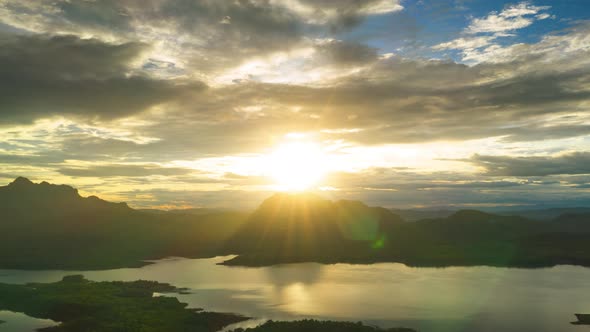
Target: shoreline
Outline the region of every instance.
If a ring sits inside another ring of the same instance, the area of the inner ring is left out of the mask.
[[[0,301],[0,309],[18,312],[33,318],[54,320],[59,325],[38,329],[44,332],[69,332],[93,329],[104,331],[115,330],[140,330],[148,328],[155,332],[163,332],[187,330],[206,332],[218,332],[232,325],[254,319],[237,313],[226,313],[210,312],[200,308],[190,308],[176,297],[162,296],[154,296],[155,293],[164,294],[186,294],[187,288],[179,288],[170,284],[144,280],[125,282],[121,281],[101,282],[87,280],[81,275],[70,275],[57,282],[51,283],[6,284],[0,282],[0,291],[5,295]],[[276,327],[286,331],[313,330],[319,331],[364,332],[417,332],[408,328],[391,328],[385,329],[356,322],[304,319],[293,321],[276,321],[268,320],[252,328],[236,328],[227,331],[236,332],[252,331],[257,332],[276,331]]]
[[[186,288],[179,288],[169,284],[143,280],[128,282],[119,281],[101,282],[87,280],[81,275],[64,276],[61,281],[49,283],[8,284],[0,282],[0,292],[4,295],[0,301],[0,310],[18,312],[34,318],[43,319],[51,319],[60,325],[41,329],[40,331],[57,332],[83,331],[92,328],[100,330],[141,330],[149,327],[153,331],[170,331],[191,330],[207,332],[215,332],[229,325],[251,319],[250,317],[232,313],[209,312],[202,309],[189,308],[176,297],[162,296],[154,296],[154,293],[186,293]]]
[[[470,267],[487,267],[529,269],[540,269],[561,266],[574,266],[590,268],[590,261],[575,259],[559,259],[548,261],[539,261],[515,260],[510,263],[502,263],[477,259],[466,261],[416,259],[374,258],[363,258],[349,259],[345,258],[329,259],[314,257],[303,258],[281,257],[271,257],[262,255],[238,254],[220,254],[194,257],[188,256],[167,256],[159,258],[151,258],[126,264],[106,265],[94,265],[90,264],[76,265],[28,265],[24,266],[18,265],[0,266],[0,270],[31,271],[63,271],[76,273],[118,269],[139,268],[155,264],[159,261],[173,258],[178,259],[209,259],[233,256],[233,257],[214,264],[230,267],[268,267],[289,264],[314,263],[325,265],[343,264],[360,265],[387,264],[402,264],[408,267],[425,268]]]

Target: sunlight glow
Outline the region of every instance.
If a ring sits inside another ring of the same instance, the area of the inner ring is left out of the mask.
[[[316,144],[309,142],[290,142],[281,145],[270,155],[270,175],[274,180],[276,185],[276,189],[284,191],[302,191],[308,189],[317,184],[321,180],[325,173],[326,158],[321,148]]]

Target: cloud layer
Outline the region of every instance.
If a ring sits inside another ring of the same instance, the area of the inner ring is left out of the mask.
[[[274,147],[287,140],[311,140],[323,148],[333,167],[320,186],[339,197],[358,198],[389,206],[500,204],[547,202],[553,194],[560,201],[587,199],[590,123],[590,22],[555,16],[559,6],[529,2],[495,3],[493,11],[469,13],[469,3],[450,2],[436,6],[392,0],[338,1],[284,0],[210,0],[200,1],[132,0],[56,1],[0,0],[0,176],[22,175],[78,185],[86,192],[129,201],[139,206],[217,204],[240,196],[261,197],[272,191],[272,182],[261,163]],[[436,22],[422,22],[420,14],[433,6],[440,9]],[[522,192],[535,191],[529,200],[522,199]]]
[[[73,36],[18,35],[4,35],[0,40],[0,70],[4,78],[0,83],[0,114],[4,123],[25,122],[55,114],[105,118],[107,119],[126,116],[146,109],[187,93],[197,92],[204,89],[205,85],[199,82],[176,82],[149,77],[135,70],[132,64],[148,46],[142,43],[132,42],[121,44],[110,44],[94,39],[83,39]]]

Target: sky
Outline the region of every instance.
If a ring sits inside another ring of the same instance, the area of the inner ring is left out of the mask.
[[[438,207],[491,207],[590,206],[590,7],[587,0],[550,1],[398,0],[0,0],[0,186],[20,177],[76,186],[82,195],[96,195],[107,200],[128,202],[132,207],[165,209],[200,207],[252,208],[285,184],[305,183],[304,188],[335,199],[358,199],[372,205],[403,208]]]

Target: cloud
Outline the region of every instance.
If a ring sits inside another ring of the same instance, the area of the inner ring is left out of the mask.
[[[483,178],[478,174],[463,173],[450,171],[444,172],[426,172],[411,169],[381,168],[370,168],[355,173],[347,172],[331,174],[326,180],[325,184],[334,187],[335,191],[324,192],[323,195],[332,195],[339,198],[358,199],[377,205],[392,207],[427,207],[434,208],[438,207],[447,208],[452,206],[460,208],[485,208],[520,205],[525,206],[530,205],[545,204],[545,206],[573,206],[584,204],[590,197],[588,193],[578,192],[575,197],[571,197],[571,185],[566,178],[552,176],[538,177]],[[578,184],[583,185],[590,182],[588,177],[576,179]]]
[[[366,16],[390,13],[400,11],[404,9],[399,0],[343,0],[339,1],[323,0],[272,0],[272,2],[278,5],[284,6],[303,18],[307,22],[313,24],[326,24],[336,28],[348,28],[357,24]]]
[[[2,116],[0,123],[29,122],[37,118],[48,117],[56,114],[109,119],[128,116],[182,95],[200,91],[205,88],[204,84],[198,82],[182,83],[153,78],[135,71],[132,64],[146,48],[145,44],[133,42],[121,44],[108,44],[95,39],[82,39],[73,36],[5,35],[0,39],[0,71],[4,77],[0,84],[0,112]]]
[[[263,149],[290,132],[310,132],[319,139],[338,140],[360,144],[393,144],[500,137],[509,142],[565,138],[586,135],[589,118],[584,111],[584,104],[590,97],[590,93],[585,82],[590,75],[588,26],[581,25],[562,35],[546,37],[540,43],[523,46],[520,52],[515,51],[511,61],[470,66],[442,60],[407,59],[397,56],[375,59],[372,48],[347,42],[329,41],[318,57],[332,58],[332,62],[359,68],[356,72],[316,84],[274,84],[252,81],[200,89],[190,93],[176,83],[177,79],[164,80],[140,76],[144,80],[163,86],[171,94],[162,96],[160,89],[154,92],[162,101],[157,100],[152,103],[166,103],[165,112],[141,113],[142,126],[125,127],[126,134],[120,137],[148,137],[149,141],[141,140],[140,144],[111,139],[92,128],[85,130],[86,136],[74,136],[69,132],[62,149],[74,155],[92,154],[159,161],[196,158],[206,154],[222,155]],[[119,94],[115,91],[112,97],[99,99],[86,96],[78,102],[87,108],[79,112],[65,107],[50,113],[46,108],[27,113],[12,112],[11,116],[39,117],[58,113],[66,116],[99,115],[104,111],[106,119],[134,114],[151,105],[116,111],[114,107],[97,107],[115,101]],[[126,69],[132,72],[137,69],[128,66],[125,60],[113,74],[108,68],[84,69],[82,65],[77,71],[88,77],[111,77]],[[153,98],[143,92],[120,97],[142,100]],[[334,51],[346,49],[344,57],[334,61]],[[79,44],[102,42],[69,38]],[[80,98],[63,90],[64,98]],[[578,117],[562,118],[577,111]],[[45,76],[58,76],[58,69]],[[72,86],[69,91],[77,91],[78,87]]]
[[[149,190],[140,190],[124,191],[119,194],[133,207],[155,207],[164,206],[167,208],[213,207],[237,210],[250,210],[255,208],[265,199],[274,193],[267,191],[219,190],[176,190],[153,188]]]
[[[587,51],[571,48],[567,43],[581,42],[582,31],[589,31],[581,28],[570,34],[541,41],[539,44],[526,46],[527,50],[514,54],[512,61],[474,66],[468,66],[447,61],[413,60],[396,57],[379,60],[355,74],[338,78],[326,84],[312,86],[288,84],[271,84],[248,82],[212,90],[214,103],[201,104],[201,112],[193,114],[197,118],[218,124],[202,129],[208,131],[229,132],[233,135],[252,138],[262,128],[273,128],[269,135],[277,135],[291,131],[322,132],[322,137],[371,144],[424,142],[439,140],[459,140],[501,136],[510,141],[573,137],[585,134],[587,117],[571,118],[565,122],[554,119],[575,112],[584,113],[584,104],[590,97],[590,92],[584,82],[590,77]],[[244,105],[257,105],[257,113],[239,112],[239,106]],[[266,136],[258,136],[261,141],[268,140]],[[551,67],[543,66],[548,62],[554,63]]]
[[[447,42],[436,45],[433,48],[436,50],[459,49],[464,50],[468,50],[477,49],[486,46],[490,45],[491,41],[495,39],[495,36],[478,36],[476,37],[463,37]]]
[[[510,62],[470,66],[444,61],[404,59],[396,56],[371,62],[358,72],[323,84],[314,85],[249,82],[211,88],[192,98],[175,100],[164,115],[143,115],[147,124],[136,134],[159,139],[144,145],[93,138],[73,140],[67,143],[67,150],[75,154],[87,151],[127,157],[157,158],[190,159],[207,154],[219,155],[262,150],[291,132],[306,132],[321,140],[339,140],[370,145],[450,141],[497,137],[506,142],[516,142],[557,139],[587,135],[589,118],[584,108],[590,93],[584,82],[590,77],[587,51],[575,49],[570,52],[568,43],[578,40],[584,30],[580,29],[542,45],[530,45],[531,49],[540,50],[534,57],[527,51]],[[550,67],[542,65],[548,62],[555,63]],[[554,53],[560,53],[560,59],[554,58]],[[564,48],[555,49],[552,45]]]
[[[24,155],[20,154],[9,154],[5,153],[0,155],[0,164],[24,164],[32,166],[46,166],[52,164],[60,163],[64,161],[64,154],[51,154],[47,153],[39,154],[30,154]]]
[[[317,58],[325,60],[327,65],[347,66],[362,65],[370,64],[378,59],[378,53],[377,49],[363,44],[336,40],[327,40],[319,43],[315,46],[316,54],[314,54]]]
[[[524,28],[532,24],[536,17],[529,17],[535,15],[544,10],[547,10],[551,8],[550,6],[534,6],[527,2],[522,2],[515,5],[511,5],[507,7],[499,13],[494,12],[483,18],[474,18],[466,30],[466,32],[471,34],[486,33],[495,33],[508,32]]]
[[[121,197],[143,206],[165,202],[171,205],[231,204],[245,196],[255,205],[266,195],[267,176],[232,165],[267,152],[295,131],[347,157],[352,151],[373,158],[367,151],[410,151],[415,147],[415,154],[362,160],[352,173],[330,175],[324,185],[338,188],[338,198],[365,199],[374,204],[405,206],[428,201],[431,205],[529,202],[571,198],[570,188],[583,188],[590,183],[583,168],[563,165],[587,163],[586,155],[543,157],[561,151],[583,150],[590,132],[590,24],[578,21],[567,29],[518,43],[518,35],[537,21],[550,19],[550,7],[523,2],[471,19],[459,35],[424,51],[420,43],[436,39],[439,32],[431,30],[462,16],[451,4],[417,4],[404,16],[402,1],[390,0],[236,0],[122,0],[64,1],[0,0],[0,126],[0,160],[6,173],[68,179],[83,185],[85,190],[112,192],[126,188]],[[490,156],[478,155],[464,163],[435,160],[451,145],[449,158],[468,158],[480,145]],[[463,63],[427,58],[433,51],[458,51]],[[394,166],[422,165],[422,169],[370,168],[369,163]],[[432,22],[424,27],[413,10],[421,10]],[[450,167],[448,172],[435,172],[443,164]],[[526,152],[538,157],[518,157]],[[412,51],[403,48],[414,42]]]
[[[386,0],[309,1],[305,0],[205,0],[201,1],[183,0],[172,1],[162,0],[121,0],[74,1],[60,0],[45,3],[29,0],[3,0],[0,4],[0,22],[15,28],[31,32],[49,34],[69,34],[95,38],[111,42],[124,43],[131,41],[139,41],[152,45],[151,56],[155,61],[167,61],[172,63],[180,74],[190,76],[196,76],[203,80],[214,80],[217,74],[255,58],[299,48],[307,43],[310,36],[325,36],[336,30],[348,29],[358,25],[366,16],[395,12],[403,8],[398,1]]]
[[[195,172],[195,170],[182,168],[168,167],[163,167],[156,165],[109,164],[109,165],[94,166],[82,168],[62,168],[58,169],[58,172],[64,175],[75,177],[97,177],[101,178],[108,177],[143,177],[153,175],[162,175],[166,176],[191,174]]]
[[[572,174],[590,174],[590,152],[573,152],[556,156],[528,157],[494,156],[478,155],[474,155],[469,161],[485,169],[485,175],[494,176],[542,176]]]
[[[476,63],[484,62],[493,59],[497,59],[506,48],[500,44],[500,39],[507,37],[514,37],[515,31],[528,27],[538,20],[544,20],[551,16],[543,11],[550,10],[551,6],[535,6],[528,2],[520,2],[522,3],[507,6],[500,12],[493,12],[482,18],[472,18],[470,24],[463,32],[466,36],[458,38],[448,42],[441,43],[432,47],[434,50],[459,50],[462,54],[462,60],[467,62]]]

